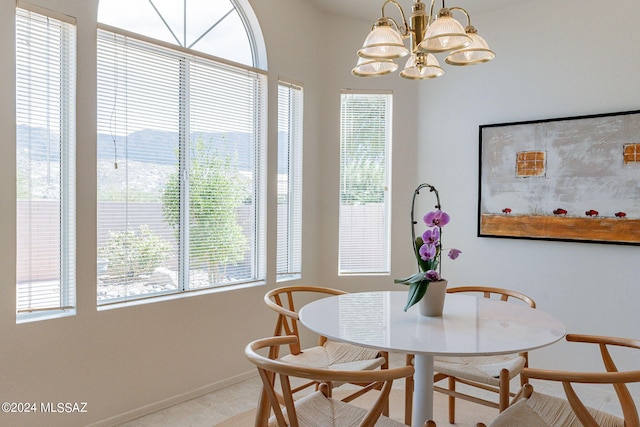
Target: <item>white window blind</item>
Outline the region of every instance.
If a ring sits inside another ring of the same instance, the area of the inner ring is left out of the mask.
[[[264,154],[261,148],[264,143],[265,76],[248,69],[226,65],[186,50],[100,28],[98,38],[98,304],[103,305],[147,297],[262,280],[264,273],[264,232],[261,197]]]
[[[388,274],[390,270],[389,232],[390,226],[389,191],[392,106],[392,95],[388,93],[364,93],[353,91],[343,91],[341,96],[340,171],[339,249],[339,274]]]
[[[74,19],[21,3],[16,9],[16,151],[17,175],[17,321],[26,321],[75,313],[75,100],[76,68],[76,31]]]
[[[277,269],[277,280],[283,280],[301,277],[302,215],[302,160],[303,138],[303,90],[302,86],[280,81],[278,89],[278,187]]]

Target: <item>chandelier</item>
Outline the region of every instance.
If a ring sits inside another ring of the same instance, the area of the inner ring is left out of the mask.
[[[391,73],[398,69],[398,64],[393,60],[410,55],[399,76],[409,79],[429,79],[441,76],[444,72],[434,54],[449,52],[445,60],[447,64],[460,66],[477,64],[489,61],[495,57],[495,53],[490,50],[486,42],[471,24],[470,17],[466,10],[459,7],[446,8],[443,0],[442,7],[435,18],[433,12],[435,0],[431,0],[430,12],[427,16],[424,3],[419,0],[414,0],[409,25],[402,8],[396,0],[386,0],[382,7],[382,16],[376,21],[358,53],[358,63],[352,70],[352,74],[358,77],[366,77],[379,76]],[[385,16],[385,7],[391,3],[399,9],[402,19],[402,26],[392,18]],[[463,13],[467,19],[467,26],[463,27],[451,14],[455,11]],[[409,39],[410,50],[405,46],[404,39]]]

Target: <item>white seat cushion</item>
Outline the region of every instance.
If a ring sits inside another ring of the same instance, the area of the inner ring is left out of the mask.
[[[582,427],[582,425],[566,400],[559,398],[550,396],[540,393],[534,392],[530,398],[521,400],[512,405],[503,412],[491,423],[489,427]],[[600,427],[624,427],[624,420],[615,416],[592,408],[588,408],[591,413]]]
[[[378,351],[348,344],[328,341],[322,346],[318,346],[302,350],[302,354],[282,356],[281,360],[289,363],[312,367],[327,368],[339,370],[368,370],[375,369],[383,365],[386,360],[382,357],[377,357]]]
[[[296,401],[295,406],[300,427],[354,427],[358,425],[368,410],[348,404],[336,400],[327,398],[320,392],[315,392]],[[403,423],[381,416],[375,425],[377,427],[406,427]],[[277,427],[278,423],[274,416],[269,421],[269,427]],[[289,420],[285,411],[283,411],[286,419]]]
[[[499,374],[502,369],[508,369],[510,374],[510,379],[519,374],[525,364],[525,358],[517,354],[513,355],[484,356],[466,357],[434,357],[434,371],[444,374],[495,386],[499,386]]]

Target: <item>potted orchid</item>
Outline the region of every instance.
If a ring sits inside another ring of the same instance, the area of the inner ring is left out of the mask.
[[[402,279],[396,279],[395,283],[404,284],[409,286],[408,298],[404,311],[420,301],[425,297],[428,287],[432,284],[438,283],[442,293],[439,307],[432,313],[426,315],[437,315],[441,314],[446,288],[446,281],[441,277],[442,230],[450,221],[450,217],[446,212],[442,211],[438,191],[432,185],[423,183],[414,192],[411,210],[412,242],[414,254],[416,258],[419,272],[413,275]],[[427,228],[421,236],[416,237],[415,228],[414,210],[416,197],[422,188],[429,188],[429,191],[435,193],[437,203],[434,210],[424,215],[423,220]],[[456,259],[462,252],[458,249],[449,249],[448,258]]]

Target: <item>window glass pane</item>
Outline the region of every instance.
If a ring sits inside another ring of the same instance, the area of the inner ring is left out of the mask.
[[[101,0],[99,7],[99,22],[159,40],[251,66],[253,65],[252,47],[247,32],[240,15],[240,11],[236,8],[234,2],[227,0],[153,0]]]
[[[189,235],[191,271],[208,272],[207,286],[234,283],[256,279],[255,265],[252,258],[256,252],[256,238],[258,231],[257,183],[254,179],[258,149],[259,122],[253,120],[260,117],[259,103],[260,89],[256,90],[256,78],[247,78],[245,73],[204,60],[194,60],[190,70],[191,83],[190,102],[190,169],[189,178],[190,220]],[[192,288],[199,285],[192,278]]]
[[[388,94],[369,94],[344,92],[341,96],[341,131],[339,247],[339,274],[387,274],[390,269],[389,240],[389,175],[391,132],[391,108],[392,96]]]
[[[168,183],[176,179],[175,172],[178,164],[180,111],[179,92],[180,70],[183,63],[179,57],[124,37],[100,31],[98,45],[98,167],[98,300],[126,299],[135,296],[175,291],[178,287],[179,244],[174,230],[166,218],[172,214],[179,215],[179,211],[169,213],[164,210],[163,199]]]
[[[249,39],[244,31],[244,25],[237,12],[227,16],[219,23],[201,38],[193,47],[193,48],[203,52],[209,53],[218,57],[248,65],[253,65],[252,52],[251,45]]]
[[[16,8],[16,108],[17,216],[17,311],[19,321],[74,313],[75,301],[75,58],[76,36],[75,25],[20,8]]]
[[[103,30],[98,31],[98,187],[99,303],[103,304],[144,297],[259,280],[264,278],[263,233],[260,199],[264,132],[264,76],[255,73]]]
[[[302,87],[281,82],[278,89],[278,204],[277,261],[277,279],[284,279],[297,278],[301,276],[302,216],[302,153],[303,91]]]

